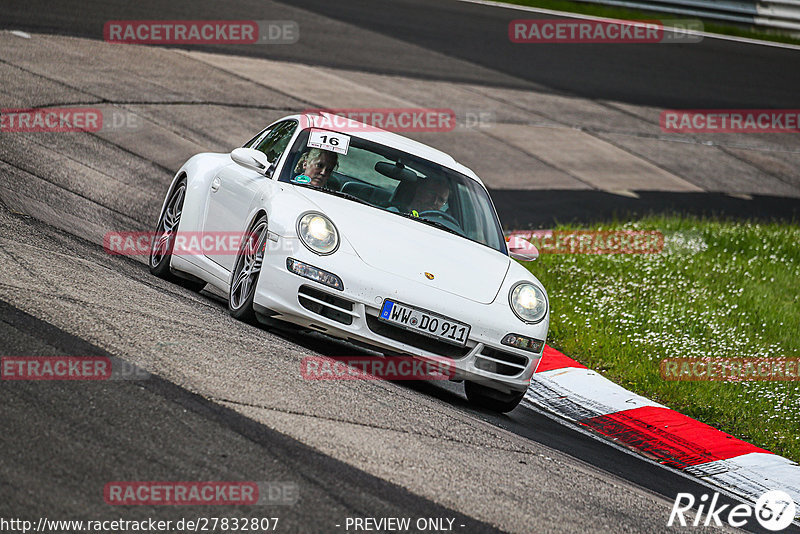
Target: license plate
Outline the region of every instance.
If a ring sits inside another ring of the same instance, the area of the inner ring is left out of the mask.
[[[389,300],[384,300],[381,310],[380,319],[415,332],[463,347],[466,343],[471,326],[440,315],[425,311]]]

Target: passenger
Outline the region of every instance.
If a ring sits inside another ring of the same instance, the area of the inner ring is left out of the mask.
[[[292,181],[298,183],[310,184],[314,186],[325,187],[332,172],[337,167],[338,161],[338,153],[316,148],[312,148],[299,159],[294,171],[300,173]]]

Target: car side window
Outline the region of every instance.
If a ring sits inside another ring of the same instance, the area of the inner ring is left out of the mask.
[[[267,129],[263,130],[256,135],[243,145],[242,148],[252,148],[255,143],[260,140],[271,131],[268,127]]]
[[[279,158],[286,148],[297,126],[297,121],[285,121],[278,124],[252,148],[254,148],[266,154],[269,162],[273,163]]]
[[[480,225],[475,223],[480,221],[480,217],[478,216],[478,212],[472,202],[473,198],[467,188],[464,184],[459,183],[457,186],[457,194],[455,199],[451,199],[454,208],[458,208],[462,213],[460,218],[462,222],[462,227],[471,239],[486,242],[486,237],[485,233]]]

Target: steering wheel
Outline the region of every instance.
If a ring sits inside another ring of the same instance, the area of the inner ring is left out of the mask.
[[[418,212],[418,216],[421,218],[425,216],[428,216],[436,218],[440,218],[447,222],[451,223],[454,227],[450,228],[456,231],[462,235],[464,235],[462,227],[459,223],[454,217],[447,213],[439,210],[427,210],[425,211]]]
[[[460,228],[460,225],[456,219],[449,214],[443,211],[437,210],[427,210],[425,211],[418,212],[418,214],[421,218],[424,214],[425,215],[443,218],[444,219],[456,225]]]

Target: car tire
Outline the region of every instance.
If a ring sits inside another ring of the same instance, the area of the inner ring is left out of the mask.
[[[183,278],[173,273],[170,268],[171,260],[175,242],[175,237],[182,213],[185,198],[186,186],[186,180],[181,180],[176,185],[170,195],[159,221],[151,244],[150,255],[148,263],[151,274],[182,286],[193,291],[200,292],[207,284],[203,280]]]
[[[522,401],[526,391],[509,393],[504,393],[494,389],[472,381],[465,381],[465,390],[468,400],[474,405],[492,411],[502,413],[507,413],[513,410]]]
[[[261,215],[250,227],[240,246],[232,272],[228,298],[228,306],[231,316],[239,320],[253,324],[257,324],[258,320],[254,309],[253,302],[256,287],[260,274],[265,252],[267,236],[267,219],[265,215]]]

